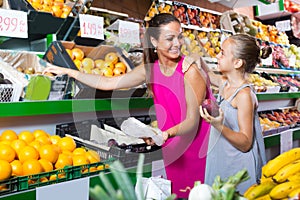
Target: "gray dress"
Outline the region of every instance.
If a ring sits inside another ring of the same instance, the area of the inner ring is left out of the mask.
[[[237,172],[244,168],[247,168],[250,178],[246,181],[239,184],[237,190],[242,194],[247,190],[249,186],[259,181],[261,174],[261,167],[266,163],[265,156],[265,150],[263,138],[257,110],[255,110],[254,120],[253,135],[253,144],[251,150],[245,153],[237,149],[227,141],[227,139],[218,131],[212,126],[210,131],[210,135],[208,147],[206,166],[205,183],[211,185],[212,185],[216,176],[220,175],[221,179],[223,180],[233,175]],[[237,114],[237,109],[231,106],[231,102],[240,90],[246,87],[252,87],[248,84],[245,84],[238,88],[235,92],[231,97],[226,100],[219,94],[217,100],[224,114],[224,124],[228,127],[234,131],[238,132],[239,130]],[[226,84],[220,89],[221,92]]]

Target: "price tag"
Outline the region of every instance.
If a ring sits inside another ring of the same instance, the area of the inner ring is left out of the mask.
[[[36,190],[36,200],[51,200],[55,199],[60,200],[64,199],[81,200],[88,200],[89,198],[89,185],[90,181],[89,177],[84,177],[86,178],[81,178],[76,180],[68,181],[50,185],[42,187],[37,187]]]
[[[275,25],[277,29],[277,30],[283,32],[292,30],[291,29],[291,21],[289,20],[284,20],[282,21],[277,21],[276,20]]]
[[[103,26],[104,22],[103,17],[96,16],[92,15],[81,14],[79,15],[80,29],[81,33],[81,37],[97,39],[104,40],[104,33]]]
[[[289,66],[294,67],[296,63],[296,56],[293,54],[292,54],[289,59]]]
[[[265,59],[261,59],[262,66],[263,65],[268,66],[272,66],[272,61],[273,59],[271,55]]]
[[[28,31],[27,14],[26,12],[13,10],[0,9],[0,35],[3,36],[13,37],[20,38],[28,38]]]
[[[287,130],[280,133],[280,153],[286,152],[287,151],[291,149],[292,147],[293,149],[293,131],[291,130]]]
[[[139,30],[139,24],[137,23],[120,20],[119,21],[119,42],[123,43],[127,43],[134,44],[140,43]]]

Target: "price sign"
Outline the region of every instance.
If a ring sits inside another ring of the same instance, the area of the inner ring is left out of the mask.
[[[279,32],[280,31],[282,32],[289,31],[291,30],[291,21],[289,20],[285,20],[281,21],[277,21],[276,20],[275,25]]]
[[[268,66],[272,66],[272,63],[273,59],[271,54],[270,56],[265,59],[261,59],[262,66],[263,65]]]
[[[103,17],[96,16],[90,15],[80,14],[79,17],[80,25],[81,37],[97,39],[104,40],[104,35],[103,26],[104,22]]]
[[[137,23],[125,21],[119,20],[119,42],[123,43],[127,43],[134,44],[140,43],[139,24]]]
[[[26,12],[13,10],[0,9],[0,35],[3,36],[13,37],[22,38],[28,38],[28,31],[27,14]]]
[[[292,54],[289,59],[289,66],[294,67],[296,64],[296,60],[297,60],[295,55],[293,54]]]

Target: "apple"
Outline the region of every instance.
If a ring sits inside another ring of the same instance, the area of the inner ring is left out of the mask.
[[[202,104],[202,105],[203,110],[205,108],[210,115],[214,117],[217,117],[219,114],[219,107],[217,103],[213,100],[209,99],[205,99]]]

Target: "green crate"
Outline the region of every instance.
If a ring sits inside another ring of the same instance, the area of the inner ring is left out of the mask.
[[[34,188],[58,183],[72,180],[97,174],[101,171],[108,171],[109,165],[110,163],[114,161],[114,159],[110,159],[105,161],[83,165],[75,166],[67,166],[62,169],[53,170],[53,171],[30,175],[17,177],[17,189],[14,191],[21,191],[30,189],[34,189]],[[101,168],[102,166],[102,169],[98,169]]]
[[[112,158],[107,160],[95,163],[88,164],[76,166],[72,167],[74,168],[72,171],[72,178],[75,179],[89,176],[97,174],[99,174],[100,171],[108,171],[110,163],[111,163],[116,159]]]
[[[19,178],[16,177],[12,178],[8,180],[0,181],[0,195],[8,194],[14,192],[18,191],[18,179]]]
[[[18,191],[21,191],[47,185],[63,182],[69,180],[72,175],[72,173],[73,167],[69,166],[71,167],[66,167],[62,169],[54,170],[49,172],[45,172],[37,174],[29,175],[25,176],[21,176],[17,177],[18,179]]]

